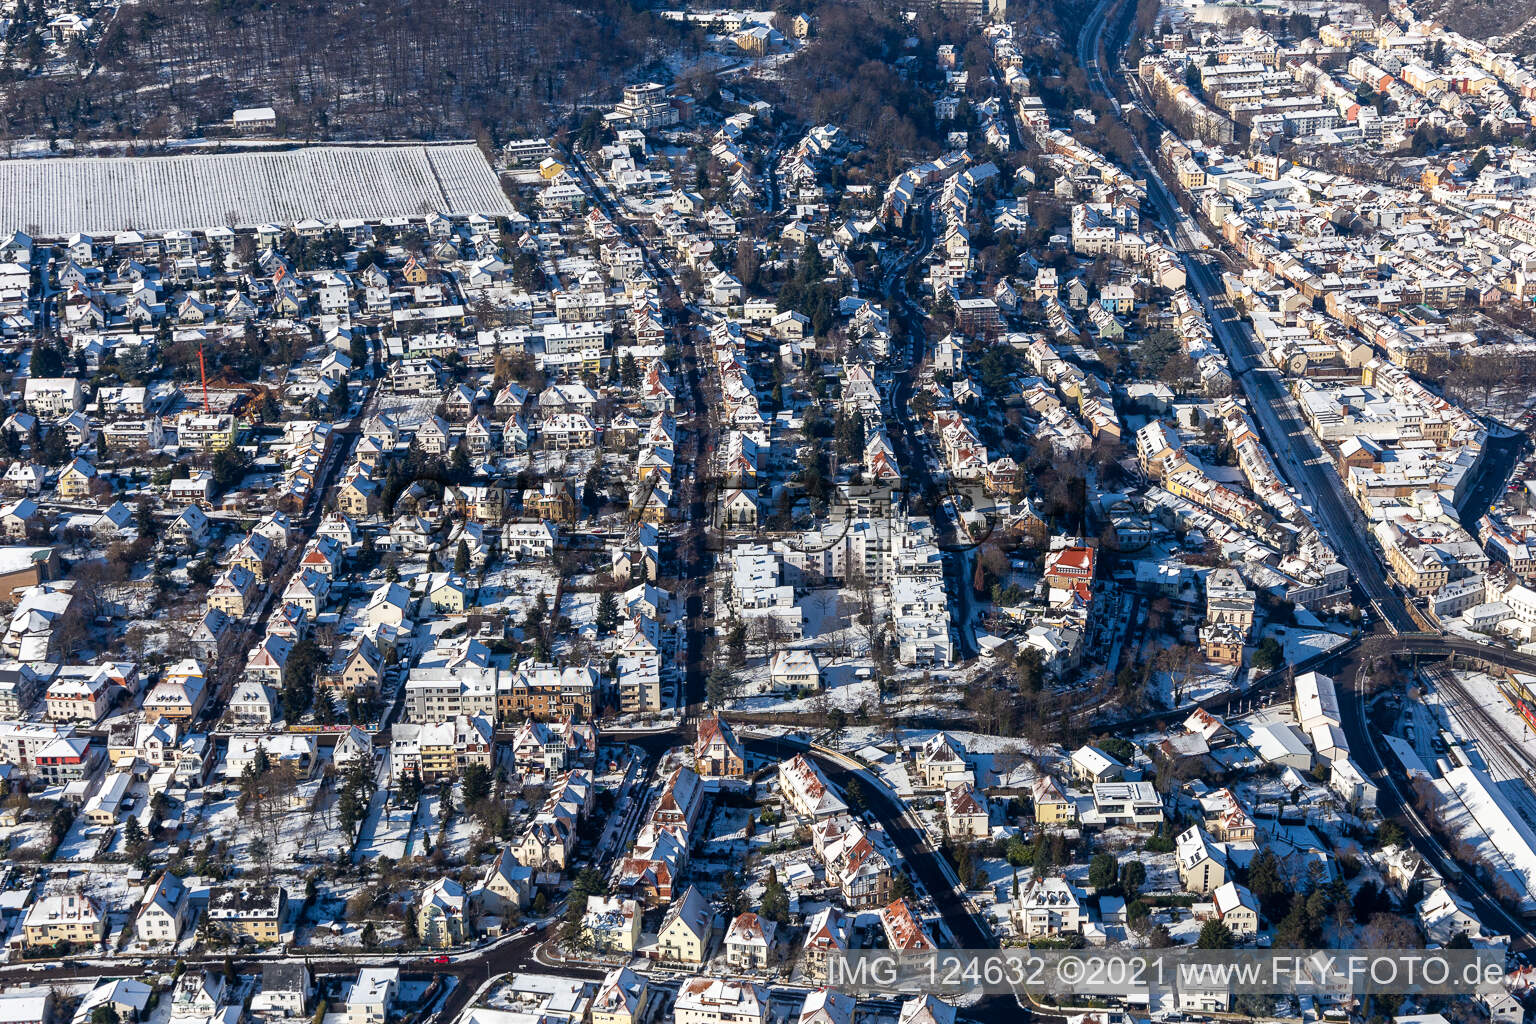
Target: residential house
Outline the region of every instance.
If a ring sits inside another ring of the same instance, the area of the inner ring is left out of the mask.
[[[358,977],[347,992],[343,1014],[345,1024],[385,1024],[399,988],[400,969],[396,967],[366,967],[359,970]]]
[[[1020,894],[1009,909],[1010,919],[1018,933],[1026,938],[1053,937],[1064,935],[1080,934],[1088,918],[1082,893],[1062,876],[1046,876],[1034,879]]]
[[[814,914],[807,923],[806,934],[801,947],[800,961],[802,969],[809,978],[818,981],[825,981],[827,977],[827,963],[830,957],[844,953],[850,948],[851,922],[845,913],[836,907],[828,906]]]
[[[700,965],[706,959],[714,931],[714,911],[693,886],[689,886],[682,895],[668,910],[657,932],[656,955],[660,960]]]
[[[275,884],[230,883],[214,886],[210,892],[206,914],[209,929],[236,941],[249,941],[261,945],[270,945],[281,941],[287,909],[287,896],[283,886]]]
[[[1201,827],[1197,825],[1186,830],[1177,837],[1175,851],[1180,883],[1187,892],[1206,894],[1213,892],[1226,882],[1226,858],[1217,847],[1212,844]]]
[[[228,707],[228,717],[233,724],[244,727],[265,727],[271,725],[276,716],[276,703],[274,691],[265,683],[258,679],[247,679],[238,684],[230,699]]]
[[[526,721],[518,730],[513,740],[514,764],[524,771],[541,771],[552,775],[582,764],[590,764],[595,757],[597,738],[593,726],[568,719],[553,724],[535,720]]]
[[[815,820],[848,811],[848,806],[839,796],[818,768],[804,755],[797,755],[791,760],[780,764],[777,775],[780,792],[787,807],[795,813]]]
[[[947,790],[945,795],[944,816],[945,826],[950,837],[961,840],[987,838],[990,834],[990,821],[986,797],[975,789],[973,785],[967,782],[958,787]]]
[[[72,1024],[88,1024],[96,1014],[97,1007],[109,1007],[117,1013],[119,1021],[146,1021],[154,992],[150,985],[136,979],[120,978],[116,979],[101,979],[80,1001],[73,1016]],[[17,1017],[4,1013],[0,1019],[12,1024],[20,1024]],[[33,1024],[33,1020],[29,1018],[25,1024]]]
[[[956,1008],[931,995],[919,995],[907,999],[902,1005],[898,1014],[897,1024],[956,1024]]]
[[[702,778],[739,778],[745,773],[745,754],[731,727],[717,714],[699,720],[694,748],[694,769]]]
[[[1096,746],[1086,745],[1073,752],[1070,760],[1073,777],[1080,781],[1091,783],[1099,783],[1123,779],[1126,766]]]
[[[309,1004],[314,992],[314,985],[307,963],[288,960],[265,963],[262,967],[260,990],[251,999],[250,1007],[253,1014],[284,1019],[302,1018],[308,1015]]]
[[[749,911],[737,916],[730,924],[724,939],[724,950],[727,963],[738,970],[747,971],[764,971],[775,958],[775,941],[776,923]]]
[[[176,982],[171,995],[171,1018],[178,1020],[208,1020],[220,1017],[226,1009],[230,994],[230,979],[221,971],[204,969],[185,971]]]
[[[471,934],[467,915],[468,903],[463,886],[453,878],[444,877],[430,883],[422,893],[417,911],[417,929],[423,945],[434,948],[446,948],[467,942]]]
[[[1059,825],[1068,824],[1075,820],[1077,812],[1076,802],[1067,796],[1057,781],[1049,775],[1041,775],[1032,783],[1032,799],[1036,824]]]
[[[965,749],[959,742],[946,733],[940,732],[930,737],[918,748],[915,758],[919,775],[924,785],[930,787],[948,787],[948,780],[952,777],[966,779],[973,778],[973,774],[965,758]]]
[[[99,478],[99,474],[94,466],[83,458],[76,458],[60,473],[55,486],[57,496],[63,501],[85,501],[91,498],[94,485]]]
[[[178,877],[168,872],[163,872],[155,884],[147,889],[134,923],[135,936],[140,943],[152,945],[168,945],[176,943],[187,923],[188,913],[188,890]]]
[[[755,982],[705,977],[696,977],[684,980],[672,1008],[672,1021],[676,1024],[766,1024],[769,1004],[768,990]]]
[[[185,659],[163,672],[159,683],[152,688],[141,706],[147,719],[162,717],[175,722],[191,722],[200,713],[207,696],[207,677],[202,665],[193,659]]]
[[[641,1024],[646,1015],[650,994],[647,980],[626,967],[617,967],[610,971],[598,985],[589,1007],[590,1024]]]
[[[24,918],[22,932],[24,943],[28,948],[37,949],[62,943],[76,947],[93,949],[106,940],[108,917],[104,906],[94,898],[79,893],[40,896],[34,900]]]
[[[46,717],[51,721],[93,724],[101,718],[121,689],[106,668],[86,672],[62,671],[48,687],[45,698]]]
[[[938,948],[927,928],[915,914],[910,903],[905,899],[898,899],[879,910],[879,919],[886,938],[887,948],[897,953],[930,951]]]
[[[807,650],[790,649],[777,652],[770,661],[769,672],[771,685],[774,690],[819,690],[821,686],[821,676],[819,666],[813,653]]]
[[[641,943],[642,911],[636,900],[619,897],[587,896],[586,909],[582,919],[581,932],[586,945],[598,954],[633,953]]]
[[[517,860],[514,850],[510,846],[503,849],[484,880],[472,895],[474,903],[482,913],[503,919],[512,912],[529,906],[533,898],[534,880],[534,871]]]
[[[1238,941],[1250,941],[1258,932],[1260,921],[1259,905],[1257,899],[1247,888],[1234,882],[1228,881],[1217,888],[1212,895],[1218,919],[1226,926]]]

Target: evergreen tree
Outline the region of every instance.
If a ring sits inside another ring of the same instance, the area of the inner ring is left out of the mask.
[[[776,870],[770,866],[768,872],[760,908],[760,915],[781,925],[788,924],[789,906],[787,892],[777,876]]]
[[[727,915],[734,917],[744,912],[746,908],[746,898],[740,884],[740,877],[735,871],[727,873],[722,882],[719,894],[722,905]]]
[[[1291,905],[1291,909],[1280,922],[1275,931],[1274,945],[1279,948],[1305,948],[1309,946],[1309,928],[1304,901],[1297,901]]]
[[[1218,919],[1210,919],[1205,922],[1201,929],[1197,942],[1197,948],[1209,950],[1222,950],[1231,949],[1235,943],[1235,938],[1227,925]]]
[[[728,634],[727,644],[729,649],[730,663],[734,667],[740,667],[745,665],[747,633],[745,623],[738,621],[731,628]]]
[[[491,772],[483,765],[469,765],[464,771],[462,781],[463,798],[466,807],[471,807],[490,797],[492,788]]]
[[[408,806],[413,806],[419,801],[423,787],[422,780],[418,772],[401,773],[397,786],[397,791],[400,802]]]
[[[366,815],[366,805],[362,796],[354,787],[349,787],[343,789],[338,798],[336,807],[339,824],[343,831],[355,842],[359,825]]]
[[[963,889],[969,890],[975,887],[976,881],[976,868],[974,856],[970,846],[966,845],[961,847],[956,857],[956,873]]]
[[[315,717],[317,723],[323,725],[332,725],[338,721],[335,698],[327,684],[321,684],[316,690],[314,699]]]
[[[416,919],[416,909],[413,902],[407,902],[403,909],[404,917],[402,931],[402,943],[406,949],[414,949],[420,946],[421,942]]]
[[[1280,872],[1277,858],[1271,850],[1265,849],[1256,855],[1250,865],[1246,885],[1259,901],[1263,915],[1271,920],[1277,920],[1289,898],[1289,890]]]
[[[1138,860],[1131,860],[1120,866],[1120,883],[1123,895],[1127,902],[1135,900],[1146,880],[1146,870],[1144,864]]]
[[[1118,878],[1118,863],[1113,854],[1102,852],[1094,855],[1091,860],[1088,879],[1091,886],[1098,891],[1106,891],[1114,886]]]
[[[724,665],[718,663],[711,668],[706,680],[706,701],[709,706],[717,709],[721,707],[728,698],[733,682],[733,678],[730,672]]]
[[[612,633],[618,624],[619,614],[617,597],[613,591],[609,590],[603,592],[600,596],[595,616],[596,626],[599,632],[606,635]]]

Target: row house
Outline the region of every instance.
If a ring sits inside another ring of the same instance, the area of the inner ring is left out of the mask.
[[[469,766],[476,765],[489,769],[493,762],[494,739],[492,721],[484,715],[461,715],[443,721],[428,723],[398,723],[391,728],[391,755],[393,764],[403,772],[418,772],[425,781],[460,777]]]

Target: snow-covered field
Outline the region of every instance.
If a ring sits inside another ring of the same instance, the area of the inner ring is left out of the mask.
[[[162,157],[107,157],[0,161],[0,221],[45,237],[65,237],[76,232],[105,234],[128,230],[159,232],[230,225],[246,227],[270,223],[286,225],[310,218],[326,221],[421,216],[427,212],[505,214],[513,210],[494,172],[476,145],[324,146],[284,151]]]

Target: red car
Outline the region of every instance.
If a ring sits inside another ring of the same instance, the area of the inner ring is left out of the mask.
[[[451,958],[446,955],[441,955],[434,957],[432,962],[435,964],[448,964],[451,962]]]

